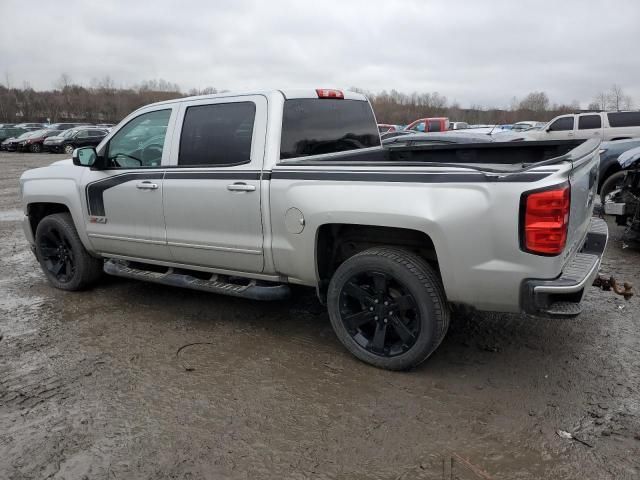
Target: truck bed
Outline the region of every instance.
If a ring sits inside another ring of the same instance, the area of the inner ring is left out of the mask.
[[[557,140],[559,141],[495,142],[460,144],[456,143],[395,147],[385,147],[376,151],[367,150],[349,151],[334,155],[330,158],[308,160],[303,159],[280,162],[284,165],[335,166],[427,166],[431,164],[455,164],[459,166],[485,166],[489,170],[494,167],[510,171],[515,171],[554,159],[561,161],[570,152],[586,142],[582,140]]]

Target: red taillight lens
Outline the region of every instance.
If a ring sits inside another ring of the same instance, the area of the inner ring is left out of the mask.
[[[523,245],[524,249],[532,253],[548,255],[557,255],[563,251],[566,243],[571,199],[570,186],[567,185],[559,188],[541,191],[527,194],[524,200]]]
[[[342,91],[333,89],[316,89],[316,92],[318,96],[318,98],[327,98],[340,99],[344,99],[344,95]]]

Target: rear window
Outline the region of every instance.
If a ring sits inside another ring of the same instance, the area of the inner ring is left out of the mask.
[[[373,113],[368,102],[355,100],[329,99],[291,99],[285,101],[284,106],[280,158],[285,159],[305,156],[325,154],[371,147],[380,146],[379,134]]]
[[[578,129],[582,130],[583,129],[597,129],[601,128],[601,119],[600,115],[585,115],[579,117]]]
[[[611,127],[625,127],[640,126],[640,112],[613,112],[608,114],[609,123]]]

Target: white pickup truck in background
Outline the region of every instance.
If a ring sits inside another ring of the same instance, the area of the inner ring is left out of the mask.
[[[623,111],[619,112],[594,112],[564,115],[556,117],[540,129],[523,132],[527,139],[534,140],[557,140],[580,139],[584,140],[594,138],[604,141],[627,139],[640,136],[640,111]]]

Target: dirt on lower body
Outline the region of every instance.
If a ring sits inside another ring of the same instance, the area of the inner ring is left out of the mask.
[[[435,354],[418,369],[405,373],[386,372],[358,362],[337,342],[325,312],[311,290],[297,289],[290,301],[263,303],[108,277],[91,291],[73,293],[56,290],[47,284],[21,230],[18,178],[25,169],[46,165],[59,156],[0,153],[0,477],[4,479],[130,479],[145,478],[202,479],[247,478],[405,479],[636,478],[640,477],[640,298],[627,302],[613,294],[590,289],[582,316],[572,320],[548,320],[519,315],[477,313],[455,318],[446,339]],[[610,242],[602,270],[640,286],[640,251],[622,248],[620,229],[612,225]],[[557,430],[567,431],[585,443],[558,436]]]

